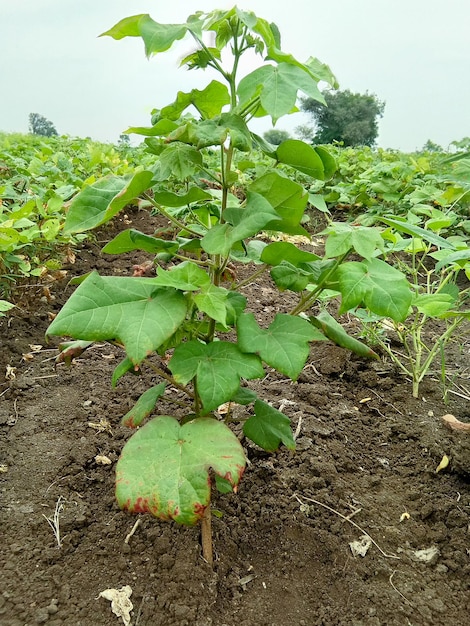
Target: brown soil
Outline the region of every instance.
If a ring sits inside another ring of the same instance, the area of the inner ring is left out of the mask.
[[[215,565],[212,571],[201,557],[199,529],[179,527],[144,515],[131,538],[125,541],[137,519],[121,512],[114,501],[113,466],[130,432],[119,421],[146,388],[151,377],[124,377],[114,391],[110,386],[111,373],[122,355],[118,347],[100,343],[75,361],[71,369],[54,365],[56,342],[46,346],[44,336],[50,313],[57,312],[70,292],[62,281],[51,286],[53,301],[39,289],[30,289],[20,311],[1,322],[0,410],[2,506],[0,623],[5,626],[117,626],[121,623],[99,592],[128,585],[132,588],[133,626],[292,626],[467,625],[469,613],[470,435],[447,430],[440,417],[448,412],[463,420],[470,419],[470,405],[463,397],[450,393],[448,406],[443,403],[439,380],[431,375],[423,383],[419,401],[411,397],[411,385],[386,362],[366,362],[331,344],[313,344],[309,363],[295,384],[272,371],[256,387],[260,396],[291,417],[294,431],[298,426],[297,452],[282,449],[272,456],[243,441],[250,462],[238,494],[214,495],[214,506],[223,516],[213,518]],[[84,245],[68,277],[96,268],[103,273],[131,274],[135,256],[118,258],[101,255],[99,242]],[[289,299],[277,303],[269,278],[247,288],[259,318],[270,319]],[[463,337],[451,347],[447,368],[464,387],[468,376],[469,342]],[[57,503],[64,503],[60,517],[61,549],[45,517],[52,517]],[[365,539],[366,532],[373,541],[365,556],[354,556],[349,543]],[[435,472],[444,454],[451,460],[448,468]],[[132,215],[133,226],[142,229],[142,214]],[[106,455],[113,465],[100,465],[95,456]],[[98,237],[110,238],[110,228]]]

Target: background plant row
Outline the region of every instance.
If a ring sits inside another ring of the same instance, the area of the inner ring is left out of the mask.
[[[122,176],[135,171],[137,167],[148,169],[155,160],[155,156],[145,152],[144,148],[100,143],[87,139],[11,134],[0,134],[0,298],[7,298],[11,288],[17,281],[30,276],[40,276],[44,271],[60,268],[60,252],[67,244],[77,244],[85,235],[64,235],[62,230],[69,201],[82,188],[109,174]],[[470,201],[470,158],[464,153],[451,156],[438,152],[424,152],[412,154],[369,148],[343,148],[330,146],[329,150],[336,157],[337,171],[329,181],[314,180],[297,171],[296,177],[310,192],[312,229],[320,210],[327,219],[354,221],[364,226],[373,225],[383,215],[392,213],[408,222],[448,235],[459,235],[466,240],[470,234],[470,220],[468,216]],[[260,153],[256,160],[243,160],[236,164],[239,171],[239,181],[246,184],[268,167],[268,159]],[[219,157],[208,150],[207,159],[216,161]]]

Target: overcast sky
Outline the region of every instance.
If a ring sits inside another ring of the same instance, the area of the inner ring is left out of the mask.
[[[178,42],[168,60],[163,54],[146,60],[141,39],[129,38],[117,41],[109,37],[96,38],[122,18],[148,12],[155,21],[163,23],[182,23],[193,11],[232,7],[235,1],[209,0],[0,0],[0,130],[8,132],[28,132],[28,113],[38,112],[53,122],[59,133],[116,142],[121,132],[130,126],[149,124],[149,112],[173,101],[177,91],[204,87],[209,80],[205,74],[178,69],[178,59],[193,49],[189,39]],[[342,89],[373,93],[386,103],[384,116],[380,122],[379,146],[410,151],[419,148],[429,139],[447,148],[451,141],[470,136],[470,0],[260,0],[239,0],[238,6],[277,24],[282,34],[282,48],[302,61],[313,55],[328,64],[336,75]],[[280,119],[277,127],[291,131],[307,120],[303,113]],[[265,121],[256,131],[268,130],[270,123]]]

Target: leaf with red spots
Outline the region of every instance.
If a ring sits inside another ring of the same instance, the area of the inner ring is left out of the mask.
[[[198,418],[182,425],[174,418],[169,416],[161,416],[153,419],[135,433],[124,447],[116,468],[116,496],[120,508],[135,513],[148,512],[161,519],[174,520],[180,524],[193,525],[199,521],[210,501],[211,486],[210,469],[234,486],[238,485],[244,470],[246,461],[240,442],[230,429],[223,423],[211,418]]]

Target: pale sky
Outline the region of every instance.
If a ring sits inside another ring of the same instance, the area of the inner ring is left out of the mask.
[[[120,133],[130,126],[149,125],[151,108],[160,108],[173,101],[177,91],[205,87],[210,79],[205,73],[178,69],[178,60],[194,48],[190,38],[177,42],[170,56],[158,55],[147,61],[141,39],[129,38],[117,41],[109,37],[96,38],[122,18],[147,12],[159,23],[183,23],[192,12],[232,7],[235,1],[213,0],[0,0],[0,132],[28,132],[28,114],[35,111],[52,121],[60,134],[117,142]],[[378,145],[408,151],[421,148],[429,138],[446,148],[452,141],[470,136],[470,0],[245,0],[239,0],[238,6],[277,24],[281,32],[283,51],[293,53],[301,62],[313,55],[328,64],[336,76],[342,89],[375,94],[386,103],[384,117],[380,119]],[[296,114],[279,120],[277,127],[293,132],[295,127],[308,121],[304,114]],[[267,118],[254,129],[260,133],[271,128]]]

